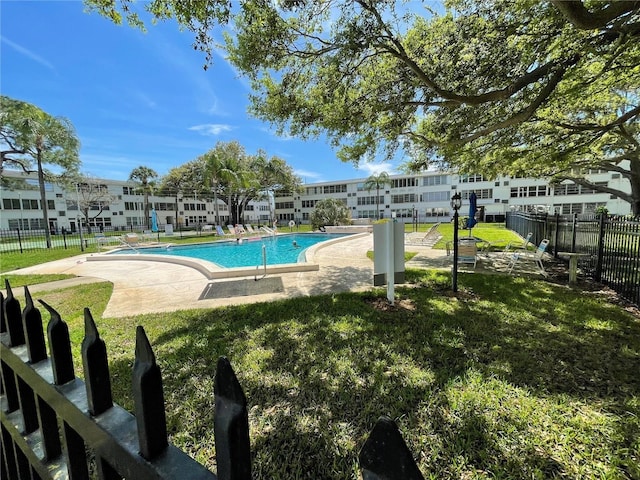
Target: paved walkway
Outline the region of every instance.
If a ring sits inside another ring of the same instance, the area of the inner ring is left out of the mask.
[[[108,281],[113,284],[113,292],[104,313],[104,317],[114,317],[179,310],[187,308],[209,308],[217,306],[234,305],[345,291],[361,291],[371,288],[373,283],[373,262],[366,256],[366,252],[373,249],[373,234],[318,249],[310,261],[319,265],[319,271],[274,274],[267,277],[279,277],[282,281],[281,290],[264,293],[266,282],[261,286],[254,278],[210,280],[195,269],[181,265],[149,261],[133,261],[95,262],[86,260],[87,256],[96,254],[86,254],[22,269],[12,273],[33,274],[62,273],[76,275],[77,278],[30,286],[30,292],[63,288],[89,282]],[[406,265],[409,267],[450,269],[452,260],[443,250],[433,250],[429,245],[407,244],[405,250],[419,253]],[[475,271],[505,273],[507,259],[500,252],[485,258],[481,257]],[[201,299],[205,291],[215,291],[216,287],[225,282],[227,287],[232,281],[237,295],[225,298]],[[521,272],[535,274],[535,270]],[[469,271],[465,266],[458,271]]]

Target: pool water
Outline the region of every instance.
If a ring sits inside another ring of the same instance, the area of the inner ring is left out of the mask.
[[[310,234],[292,234],[267,237],[243,238],[240,243],[235,240],[200,244],[157,247],[137,248],[138,252],[145,254],[180,256],[205,260],[226,268],[263,266],[262,250],[265,245],[267,265],[286,264],[296,263],[305,260],[305,252],[309,247],[328,240],[344,237],[346,234]],[[132,254],[130,249],[121,249],[110,254]]]

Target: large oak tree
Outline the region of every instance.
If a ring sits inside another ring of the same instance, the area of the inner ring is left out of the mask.
[[[592,187],[618,195],[631,203],[633,211],[640,214],[640,143],[638,132],[640,69],[640,1],[519,0],[491,3],[479,0],[451,0],[440,4],[391,1],[290,1],[239,0],[234,17],[234,34],[226,36],[231,62],[253,81],[252,113],[295,136],[308,137],[326,134],[344,161],[356,161],[395,156],[400,148],[408,154],[408,167],[417,170],[435,163],[470,173],[540,175],[586,183],[580,169],[603,168],[620,173],[631,182],[631,195],[598,184]],[[211,53],[213,26],[229,20],[231,1],[188,2],[153,0],[147,7],[156,18],[173,18],[196,33],[195,46]],[[140,21],[126,9],[130,0],[88,0],[116,21],[123,12],[133,24]]]

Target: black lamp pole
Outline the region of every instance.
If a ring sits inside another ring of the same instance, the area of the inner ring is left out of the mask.
[[[452,288],[453,292],[457,292],[457,279],[458,257],[458,222],[459,216],[458,211],[461,206],[461,197],[459,193],[456,193],[451,199],[451,205],[454,211],[454,234],[453,238],[454,248],[453,262],[452,279]]]

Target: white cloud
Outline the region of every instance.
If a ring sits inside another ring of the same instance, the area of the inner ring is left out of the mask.
[[[48,61],[31,51],[11,41],[4,36],[0,36],[1,42],[5,43],[11,47],[18,52],[33,60],[42,65],[55,72],[54,66]]]
[[[195,131],[205,136],[216,136],[223,132],[227,131],[231,131],[233,129],[230,125],[222,124],[201,124],[203,125],[198,125],[190,127],[189,126],[189,130]]]
[[[302,178],[304,183],[315,182],[321,181],[324,175],[317,172],[315,172],[302,169],[294,169],[294,174]]]
[[[369,175],[377,174],[385,172],[391,175],[395,174],[395,167],[389,162],[384,162],[380,163],[363,163],[359,165],[357,169],[365,172]]]

